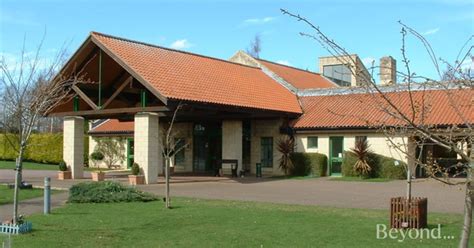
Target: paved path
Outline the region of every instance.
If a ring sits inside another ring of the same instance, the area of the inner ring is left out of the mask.
[[[245,179],[209,182],[174,184],[171,188],[171,194],[175,196],[181,196],[212,199],[222,199],[295,204],[327,206],[345,208],[363,208],[388,210],[390,198],[396,196],[405,196],[406,181],[401,180],[386,182],[355,182],[335,181],[328,178],[306,179],[302,180],[288,179],[283,180],[244,178]],[[413,184],[413,196],[422,196],[428,198],[428,207],[430,212],[463,213],[464,190],[457,187],[447,186],[432,180],[416,180]],[[139,187],[146,191],[162,195],[164,191],[164,185],[145,185]]]
[[[182,177],[174,176],[172,180],[171,194],[175,196],[180,196],[211,199],[219,199],[253,201],[292,204],[315,205],[348,208],[388,209],[390,197],[405,195],[406,182],[402,180],[386,182],[355,182],[335,181],[328,178],[305,179],[301,180],[293,179],[259,179],[252,177],[234,179],[228,178],[202,177]],[[447,186],[433,180],[416,180],[413,184],[413,196],[422,196],[428,198],[428,207],[430,212],[463,213],[464,189],[457,187]],[[41,186],[45,175],[51,176],[52,180],[51,184],[53,188],[61,188],[66,189],[77,183],[91,180],[89,179],[56,181],[56,172],[46,171],[26,171],[24,175],[25,180],[36,186]],[[163,196],[165,188],[163,182],[163,178],[159,178],[158,184],[138,186],[143,190]],[[108,178],[107,180],[117,180],[127,185],[127,178],[117,175]],[[4,175],[4,170],[0,170],[0,184],[12,179]]]
[[[27,216],[36,213],[43,213],[44,207],[43,197],[37,197],[39,198],[34,198],[26,200],[21,201],[19,205],[19,214]],[[64,205],[68,196],[68,192],[62,193],[51,194],[51,207],[56,208]],[[13,213],[13,204],[8,204],[4,205],[0,205],[0,221],[11,220]]]

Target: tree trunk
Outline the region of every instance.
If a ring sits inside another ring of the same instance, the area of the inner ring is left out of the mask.
[[[18,215],[19,195],[20,185],[22,181],[22,159],[24,151],[23,152],[24,148],[20,147],[19,155],[18,156],[16,160],[15,176],[14,193],[14,200],[13,219],[13,223],[16,224],[18,220],[19,214]]]
[[[412,182],[411,178],[412,178],[411,170],[410,166],[407,166],[407,188],[406,197],[407,201],[410,201],[411,200],[412,186]]]
[[[166,193],[166,197],[165,195],[166,201],[166,208],[170,208],[170,192],[169,181],[169,177],[170,171],[169,173],[170,158],[166,158],[165,165],[165,177]]]
[[[466,185],[466,190],[464,212],[464,221],[462,231],[461,238],[459,246],[461,248],[468,248],[469,246],[469,241],[471,232],[472,222],[472,211],[473,211],[472,207],[473,195],[474,191],[472,181],[472,169],[474,161],[470,163],[471,168],[467,170],[467,173],[468,181]]]

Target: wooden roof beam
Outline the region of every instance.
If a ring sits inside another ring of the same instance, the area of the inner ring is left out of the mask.
[[[106,101],[102,107],[104,109],[118,96],[127,85],[128,84],[132,82],[133,78],[134,77],[130,76],[125,80],[124,80],[120,86],[115,91],[110,98]]]
[[[93,110],[98,110],[99,108],[82,90],[78,87],[75,85],[73,85],[72,88],[90,107],[92,107]]]

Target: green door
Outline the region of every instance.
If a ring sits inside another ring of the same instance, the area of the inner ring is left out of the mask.
[[[133,138],[127,138],[127,168],[131,168],[134,162],[134,142]]]
[[[333,136],[329,138],[329,165],[330,175],[333,176],[341,176],[342,167],[343,151],[343,137],[341,136]]]

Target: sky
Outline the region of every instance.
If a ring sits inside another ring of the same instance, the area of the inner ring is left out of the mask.
[[[317,1],[248,1],[186,1],[163,1],[79,0],[75,1],[41,0],[34,1],[0,0],[1,4],[0,20],[1,26],[0,53],[6,63],[13,64],[17,62],[24,43],[26,52],[33,52],[44,36],[41,56],[47,59],[52,58],[63,45],[72,54],[88,36],[90,32],[94,31],[228,60],[237,50],[245,50],[256,35],[260,35],[262,43],[261,58],[272,61],[318,72],[318,58],[330,54],[315,41],[299,35],[300,32],[314,33],[307,25],[281,13],[281,7],[307,18],[330,37],[352,54],[357,54],[369,66],[372,60],[378,61],[381,57],[389,55],[397,60],[399,69],[403,70],[401,60],[401,38],[399,20],[413,28],[423,35],[434,49],[436,57],[452,63],[465,43],[474,33],[474,0],[409,0],[401,1],[381,0],[351,1],[347,0]],[[421,42],[413,37],[408,37],[406,45],[407,54],[412,68],[417,74],[436,79],[439,77]],[[474,68],[473,62],[469,59],[464,66]],[[471,39],[468,48],[474,44]]]

